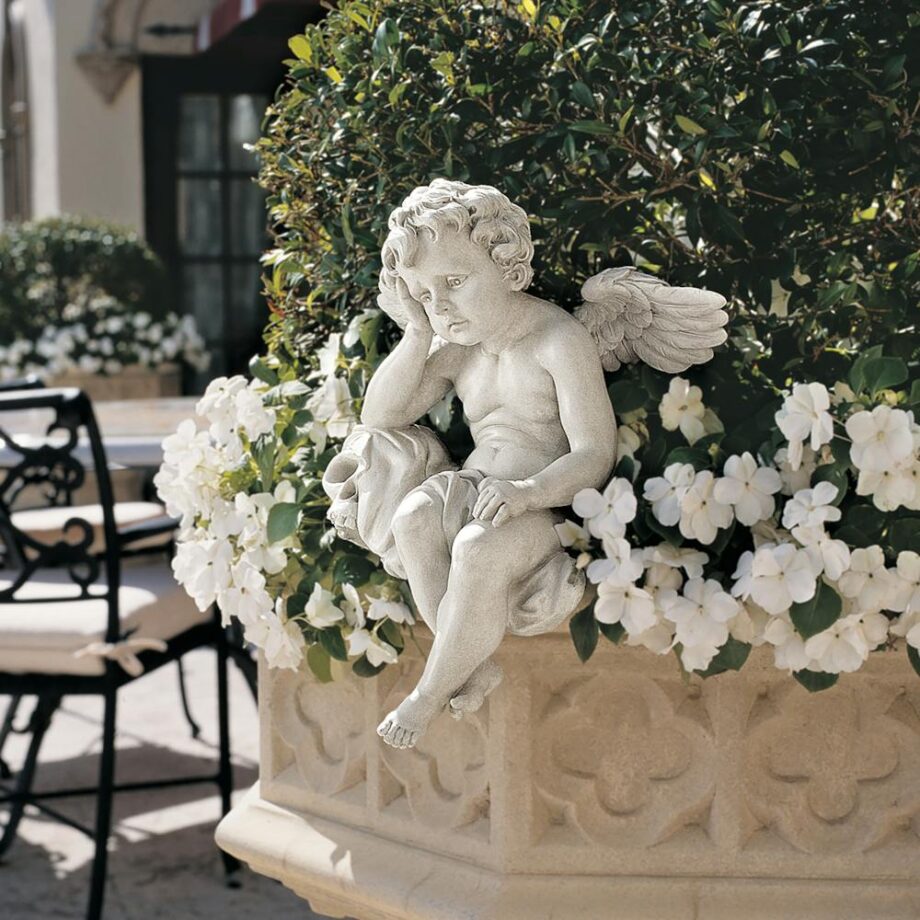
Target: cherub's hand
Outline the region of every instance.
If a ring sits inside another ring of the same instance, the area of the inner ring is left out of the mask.
[[[481,521],[490,521],[497,527],[531,509],[530,494],[526,484],[486,477],[479,485],[478,490],[479,494],[473,510],[473,517]]]
[[[406,283],[403,278],[398,276],[396,282],[398,295],[402,309],[409,325],[429,334],[433,332],[431,325],[422,303],[414,298],[411,294]]]

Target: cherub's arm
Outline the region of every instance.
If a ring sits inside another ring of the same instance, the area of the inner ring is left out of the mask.
[[[366,389],[360,420],[365,426],[377,428],[399,428],[413,424],[447,394],[452,385],[449,374],[450,346],[443,347],[429,354],[434,334],[422,305],[412,298],[401,279],[398,279],[398,289],[409,319],[403,338],[375,371]]]
[[[480,485],[474,516],[482,520],[491,520],[496,527],[525,511],[568,506],[580,489],[603,486],[609,476],[614,463],[616,448],[616,425],[613,410],[606,389],[598,350],[593,340],[582,326],[568,323],[560,325],[545,348],[538,351],[537,358],[553,378],[562,425],[570,445],[570,451],[527,479],[508,482],[487,478]]]

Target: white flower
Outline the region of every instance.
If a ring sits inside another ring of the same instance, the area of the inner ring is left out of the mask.
[[[831,539],[822,527],[810,527],[798,526],[792,532],[811,559],[814,569],[817,574],[825,573],[832,581],[837,581],[850,566],[851,556],[849,547],[841,540]]]
[[[594,609],[595,616],[598,621],[609,624],[621,623],[628,634],[639,634],[657,625],[658,621],[655,611],[654,599],[648,592],[632,584],[604,581],[598,587],[598,596]]]
[[[342,587],[344,597],[341,606],[347,624],[356,628],[361,628],[365,626],[366,620],[364,609],[359,595],[354,586],[349,583],[344,583]]]
[[[573,521],[566,519],[562,523],[554,525],[557,534],[563,547],[576,549],[582,551],[587,550],[589,546],[590,537],[587,531],[582,527]]]
[[[190,538],[178,541],[171,565],[175,577],[195,602],[199,610],[203,611],[216,601],[218,595],[227,590],[231,583],[230,567],[233,555],[233,550],[228,541],[206,538],[199,539]]]
[[[695,646],[700,645],[718,648],[726,642],[729,636],[728,622],[736,616],[739,610],[739,603],[724,591],[720,583],[713,579],[692,578],[686,583],[682,595],[662,596],[659,600],[664,616],[676,625],[676,638],[683,646]]]
[[[341,343],[344,348],[349,349],[353,348],[360,340],[361,332],[364,325],[375,320],[381,315],[381,311],[375,308],[365,309],[351,320],[345,333],[341,339]]]
[[[572,504],[573,510],[584,519],[590,533],[597,538],[610,539],[622,538],[625,534],[626,525],[635,518],[637,503],[632,486],[626,479],[618,477],[611,480],[602,493],[592,488],[580,490],[574,497]]]
[[[731,593],[737,597],[750,598],[769,613],[776,615],[788,610],[793,603],[802,603],[811,599],[816,592],[816,575],[813,564],[806,553],[788,542],[777,546],[765,544],[752,553],[748,551],[742,554],[733,577],[736,581]]]
[[[621,425],[617,428],[616,445],[616,455],[615,466],[622,458],[627,456],[634,460],[635,451],[641,447],[642,440],[637,432],[627,425]]]
[[[804,445],[801,455],[799,465],[797,469],[792,468],[789,457],[789,449],[785,447],[778,449],[774,456],[774,461],[783,483],[782,495],[792,495],[796,492],[809,486],[812,475],[817,468],[817,454],[808,445]]]
[[[909,458],[898,465],[880,471],[868,470],[860,470],[856,490],[858,495],[872,495],[873,504],[879,509],[886,512],[893,511],[903,505],[914,510],[918,510],[918,486],[920,486],[920,463]]]
[[[642,646],[657,654],[664,654],[671,650],[673,643],[673,624],[660,619],[655,625],[638,633],[632,634],[626,633],[625,644],[632,646]]]
[[[876,611],[887,608],[890,604],[897,602],[897,584],[891,572],[886,568],[883,550],[878,544],[856,549],[851,553],[850,568],[839,577],[838,586],[842,595],[853,600],[860,611]]]
[[[696,473],[691,463],[672,463],[665,468],[662,477],[651,477],[644,483],[644,498],[651,503],[653,514],[659,522],[666,526],[675,526],[680,518],[680,503],[693,481]]]
[[[814,489],[803,489],[796,492],[791,500],[786,503],[783,513],[782,523],[787,528],[822,528],[827,521],[838,521],[842,518],[840,509],[833,506],[832,502],[836,499],[839,490],[834,484],[825,481],[817,484]]]
[[[606,558],[593,561],[587,566],[587,577],[593,583],[598,583],[604,581],[623,585],[634,583],[642,574],[644,570],[641,550],[633,550],[624,538],[616,538],[603,541]]]
[[[297,622],[293,621],[282,622],[278,615],[268,615],[246,623],[244,633],[245,639],[263,650],[266,662],[270,668],[284,668],[296,670],[301,663],[303,657],[304,639]]]
[[[334,374],[338,364],[338,360],[341,352],[342,337],[340,333],[332,333],[324,344],[317,349],[315,353],[319,362],[319,372],[324,378]]]
[[[864,471],[879,472],[891,469],[912,456],[914,445],[911,423],[912,419],[906,411],[879,404],[871,412],[863,410],[852,415],[846,422],[846,432],[852,440],[851,459],[857,468]]]
[[[718,529],[726,528],[731,525],[733,515],[731,506],[723,504],[716,499],[714,493],[714,477],[711,471],[705,470],[697,473],[691,485],[681,499],[679,528],[682,535],[687,538],[694,539],[703,544],[711,544],[715,539]]]
[[[828,410],[830,406],[830,398],[826,387],[822,384],[814,382],[807,384],[794,384],[792,395],[786,398],[781,409],[775,415],[776,423],[789,443],[788,457],[791,468],[796,471],[801,463],[803,442],[809,439],[811,448],[816,451],[820,446],[829,442],[833,437],[833,420]]]
[[[643,584],[644,588],[657,598],[658,593],[665,590],[678,591],[684,582],[680,569],[661,563],[654,563],[650,565],[646,562],[647,566]]]
[[[376,633],[364,628],[354,630],[345,637],[348,644],[348,655],[355,656],[365,655],[372,666],[377,667],[383,664],[394,664],[398,659],[398,654],[395,648],[388,643],[378,637]]]
[[[331,437],[338,438],[346,437],[357,420],[354,411],[353,401],[347,379],[330,374],[321,387],[312,395],[307,404],[307,408],[311,411],[316,419],[324,424],[326,430]]]
[[[709,557],[704,552],[687,547],[679,548],[667,543],[661,543],[655,546],[646,547],[643,551],[643,559],[647,566],[659,564],[675,568],[683,568],[689,578],[697,578],[702,575],[704,565],[709,561]]]
[[[811,669],[813,662],[805,650],[805,641],[800,634],[796,632],[787,613],[771,617],[766,625],[763,633],[765,641],[774,646],[774,663],[777,668],[786,670],[790,672],[806,669]]]
[[[888,609],[899,612],[907,613],[920,612],[920,555],[913,551],[903,551],[898,554],[894,585],[895,591],[893,600]]]
[[[858,670],[867,658],[870,651],[887,637],[888,621],[881,613],[857,614],[843,617],[821,632],[807,639],[805,643],[805,652],[812,660],[811,669],[829,673],[852,672]]]
[[[776,470],[768,467],[759,467],[752,453],[746,452],[740,456],[734,455],[727,459],[724,466],[723,477],[716,481],[713,493],[718,502],[734,506],[735,516],[740,523],[750,526],[761,520],[771,517],[775,508],[774,494],[780,491],[782,484],[779,474]]]
[[[662,397],[659,407],[662,424],[665,429],[671,431],[679,429],[691,445],[704,436],[705,430],[702,420],[705,410],[702,400],[702,393],[699,387],[690,385],[689,381],[680,377],[673,377],[670,383],[668,392]]]
[[[316,583],[312,593],[304,608],[304,615],[308,623],[317,628],[324,628],[334,625],[343,619],[345,615],[341,609],[334,604],[332,594]]]
[[[404,602],[367,595],[369,606],[367,615],[370,620],[378,620],[387,618],[394,622],[411,625],[415,622],[410,609]]]
[[[709,644],[699,644],[693,645],[683,646],[680,654],[681,662],[684,668],[689,671],[696,670],[704,670],[709,666],[719,650],[718,646]]]
[[[265,578],[257,568],[243,560],[231,566],[231,585],[219,594],[218,600],[225,626],[229,623],[229,616],[236,616],[245,626],[254,622],[263,616],[271,615],[275,604],[267,591]]]
[[[262,436],[273,432],[276,419],[276,414],[274,410],[264,405],[262,390],[265,386],[261,381],[253,380],[249,386],[236,394],[235,403],[235,411],[238,427],[242,427],[252,442]]]

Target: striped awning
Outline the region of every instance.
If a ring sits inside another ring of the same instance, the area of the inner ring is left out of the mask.
[[[241,23],[254,15],[262,8],[276,2],[284,2],[284,0],[221,0],[211,12],[199,20],[195,38],[195,52],[206,50],[226,36]]]

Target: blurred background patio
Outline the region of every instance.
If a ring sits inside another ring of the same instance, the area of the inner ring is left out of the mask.
[[[94,400],[200,393],[211,377],[243,371],[251,355],[259,351],[267,313],[259,279],[259,256],[267,242],[264,194],[253,181],[258,164],[244,146],[258,138],[264,108],[283,78],[288,38],[325,14],[317,0],[0,0],[0,161],[0,233],[23,223],[66,215],[101,220],[139,235],[162,262],[167,286],[159,309],[193,317],[211,362],[205,370],[186,367],[182,376],[153,389],[135,386],[124,373],[100,378]],[[110,918],[312,916],[304,903],[279,885],[243,869],[241,889],[226,888],[213,834],[220,812],[219,797],[210,785],[116,794],[105,916]],[[119,705],[117,774],[122,782],[211,770],[216,757],[215,652],[202,648],[186,657],[189,697],[202,734],[195,740],[182,713],[174,667],[166,667],[125,688]],[[13,920],[83,916],[94,844],[82,834],[28,808],[16,841],[0,868],[0,916]],[[37,788],[94,783],[99,769],[102,706],[99,698],[70,696],[56,715],[41,752]],[[246,789],[258,778],[258,724],[255,702],[238,669],[231,668],[230,709],[235,788]],[[139,497],[153,467],[115,475],[119,497]],[[60,810],[77,820],[92,823],[93,797],[66,801]],[[123,413],[134,437],[149,427],[155,440],[163,434],[143,411]],[[13,734],[2,751],[14,769],[23,755],[26,739]],[[26,720],[32,701],[25,701],[18,722]],[[190,414],[187,399],[178,404],[179,415]],[[0,695],[0,713],[9,699]]]

